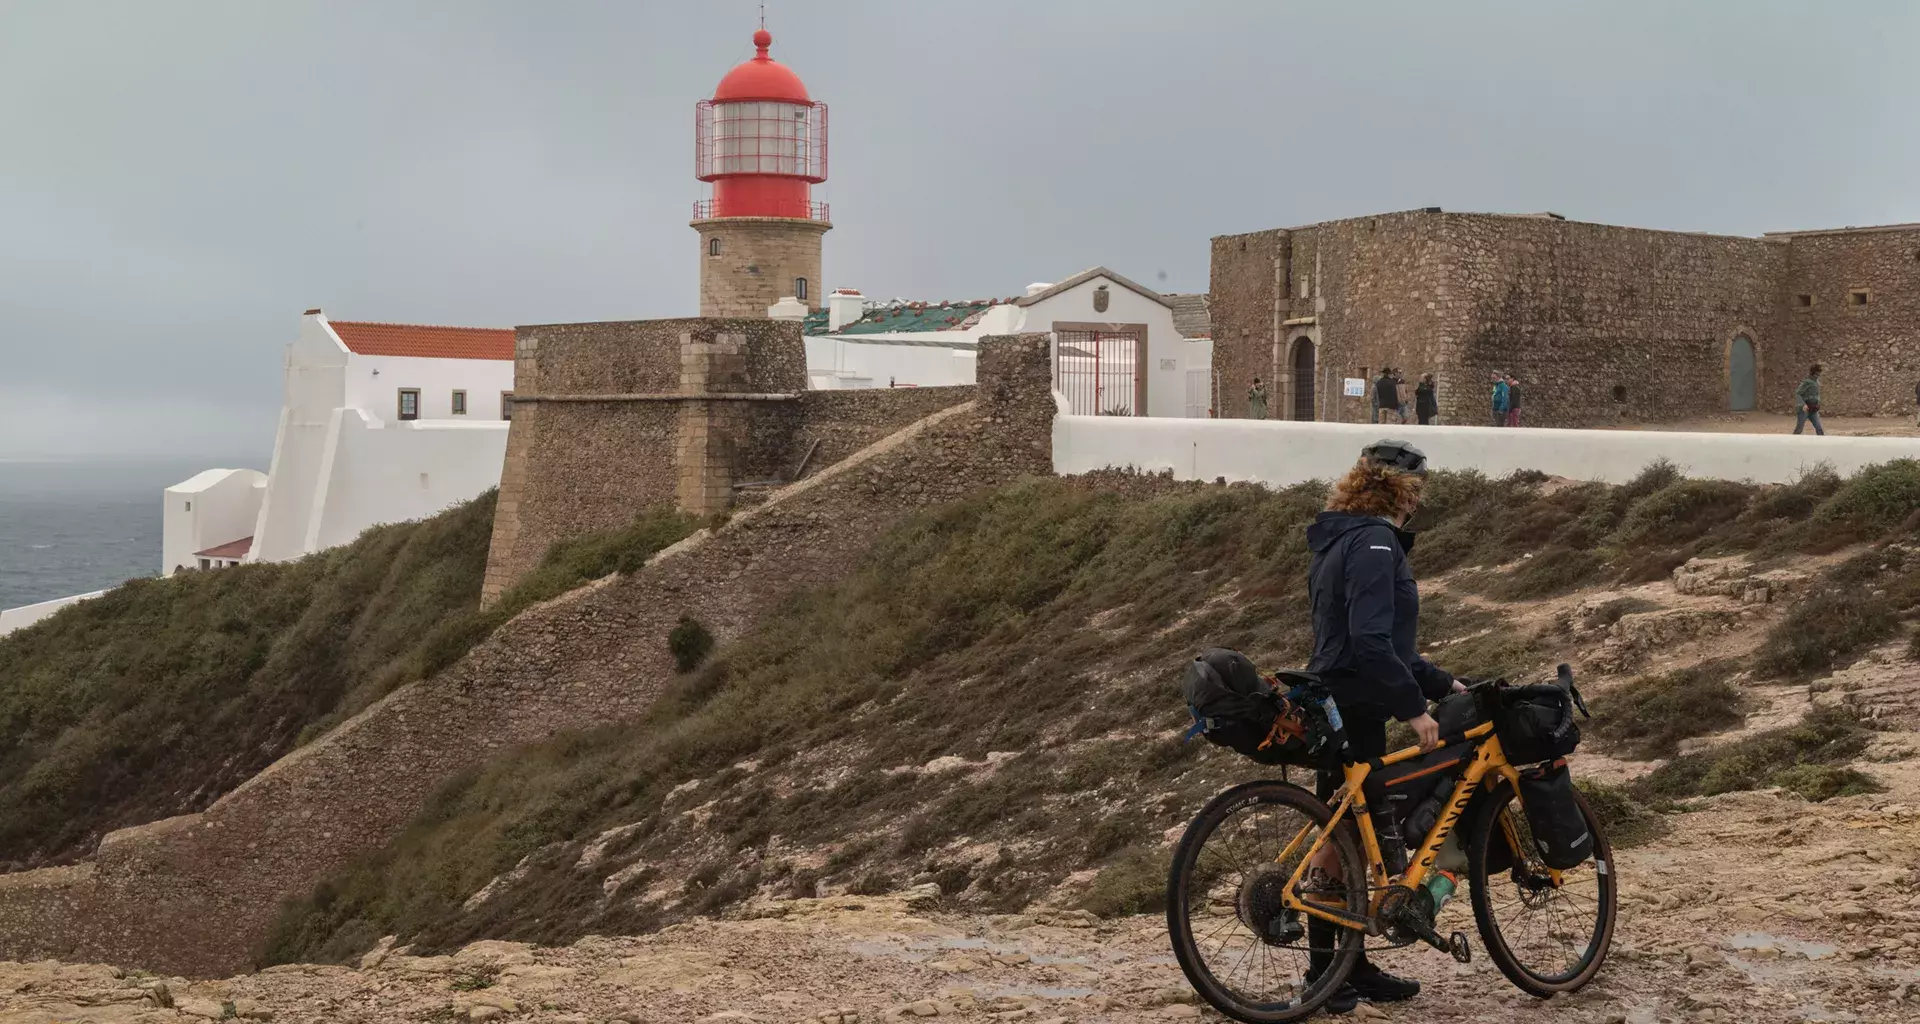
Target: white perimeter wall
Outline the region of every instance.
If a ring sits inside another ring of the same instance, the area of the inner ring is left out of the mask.
[[[341,410],[330,458],[324,463],[312,504],[317,514],[310,518],[303,553],[347,543],[371,526],[426,517],[474,497],[500,482],[509,424],[500,420],[465,423],[446,421],[381,422],[354,410]]]
[[[1435,469],[1474,470],[1496,477],[1520,470],[1535,470],[1567,478],[1618,483],[1631,479],[1650,463],[1665,458],[1689,476],[1770,483],[1787,482],[1822,462],[1844,475],[1874,463],[1920,456],[1920,439],[1901,438],[1454,426],[1394,426],[1229,419],[1155,419],[1059,415],[1054,424],[1054,467],[1062,475],[1128,465],[1150,473],[1171,470],[1178,479],[1249,481],[1285,486],[1313,479],[1331,480],[1352,466],[1365,444],[1387,437],[1409,440],[1423,450]]]
[[[9,609],[0,610],[0,636],[42,620],[63,608],[80,601],[100,596],[106,591],[96,591]]]

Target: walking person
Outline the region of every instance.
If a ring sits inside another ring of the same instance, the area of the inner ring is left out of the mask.
[[[1810,367],[1809,376],[1800,383],[1795,392],[1796,408],[1796,423],[1793,433],[1798,436],[1810,422],[1816,434],[1824,437],[1824,429],[1819,414],[1821,406],[1820,397],[1820,379],[1823,369],[1822,364],[1816,363]]]
[[[1492,426],[1501,427],[1506,425],[1508,408],[1509,394],[1508,385],[1503,375],[1496,371],[1492,375]]]
[[[1433,374],[1429,372],[1422,375],[1415,389],[1415,402],[1419,425],[1431,425],[1437,420],[1438,414],[1436,383]]]
[[[1381,423],[1383,414],[1389,413],[1398,419],[1399,400],[1397,387],[1392,368],[1384,368],[1379,378],[1374,383],[1374,423]]]
[[[1259,377],[1254,377],[1248,392],[1247,399],[1248,403],[1249,417],[1258,420],[1264,420],[1268,418],[1268,395],[1262,381]]]
[[[1520,424],[1520,416],[1522,395],[1519,381],[1511,374],[1507,374],[1505,381],[1507,392],[1507,409],[1505,426],[1517,428]]]

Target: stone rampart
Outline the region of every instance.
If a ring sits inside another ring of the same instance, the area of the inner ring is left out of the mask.
[[[983,339],[975,401],[947,407],[891,434],[661,555],[636,574],[603,580],[520,614],[458,663],[431,679],[408,686],[273,765],[202,812],[111,834],[90,863],[0,876],[0,959],[96,961],[196,977],[248,970],[282,902],[395,835],[436,788],[505,747],[640,715],[674,674],[665,635],[683,613],[698,617],[724,644],[797,589],[821,586],[843,576],[883,529],[916,510],[1024,476],[1051,473],[1052,398],[1047,337],[1026,335]],[[852,400],[877,433],[892,416],[920,412],[936,397]]]

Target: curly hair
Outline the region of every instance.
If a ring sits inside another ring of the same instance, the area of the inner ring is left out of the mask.
[[[1417,506],[1424,481],[1421,477],[1399,472],[1363,459],[1334,484],[1326,506],[1327,510],[1352,514],[1396,518],[1411,514]]]

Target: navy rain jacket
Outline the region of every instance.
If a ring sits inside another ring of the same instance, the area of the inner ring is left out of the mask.
[[[1395,528],[1384,518],[1326,511],[1307,527],[1307,541],[1313,556],[1308,578],[1316,642],[1308,670],[1326,677],[1342,709],[1365,718],[1383,714],[1404,722],[1427,712],[1426,701],[1447,697],[1454,677],[1420,657],[1416,648],[1419,602],[1417,586]]]

